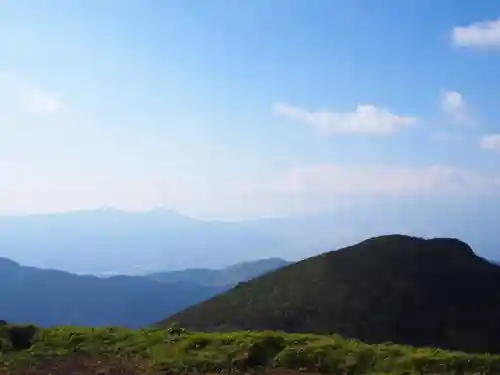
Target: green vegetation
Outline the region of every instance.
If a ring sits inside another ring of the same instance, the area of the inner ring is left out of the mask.
[[[289,334],[273,332],[192,333],[178,328],[164,329],[132,330],[117,328],[81,328],[63,327],[39,330],[32,327],[18,327],[6,325],[0,327],[2,347],[0,351],[0,374],[45,374],[60,375],[73,373],[84,374],[188,374],[232,372],[242,372],[246,373],[273,369],[287,369],[328,374],[483,374],[500,374],[500,356],[460,353],[427,348],[418,349],[390,344],[369,345],[353,340],[347,340],[336,335],[324,336],[308,334]]]
[[[299,372],[348,375],[377,374],[423,375],[452,374],[500,375],[500,355],[467,353],[500,352],[500,268],[475,255],[468,245],[453,239],[426,240],[402,236],[385,236],[368,240],[354,246],[305,260],[240,285],[223,295],[186,311],[153,328],[138,330],[128,330],[124,328],[86,328],[64,327],[42,329],[32,326],[16,326],[0,321],[0,375],[112,375],[116,374],[129,375],[252,373],[267,375],[294,375]],[[463,351],[448,351],[431,347],[450,348]],[[386,341],[414,345],[415,347],[393,344]],[[366,343],[344,337],[359,337]]]
[[[467,244],[455,239],[424,239],[398,235],[390,235],[373,238],[352,246],[301,261],[242,284],[225,293],[173,316],[158,326],[167,326],[175,321],[193,331],[234,331],[243,330],[299,332],[311,332],[319,334],[337,333],[345,337],[356,338],[368,343],[392,342],[420,347],[428,346],[470,352],[500,353],[500,267],[477,256]]]

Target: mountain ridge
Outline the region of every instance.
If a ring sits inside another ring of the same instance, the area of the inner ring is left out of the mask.
[[[176,312],[231,288],[234,283],[222,284],[201,283],[199,280],[186,278],[161,282],[145,276],[118,275],[102,277],[92,275],[78,275],[65,271],[24,266],[7,258],[0,258],[0,301],[10,301],[0,305],[0,318],[13,323],[34,323],[45,327],[61,325],[105,326],[109,325],[136,328],[151,324],[169,314]],[[232,281],[247,280],[247,274],[241,272],[240,274],[234,273]],[[269,271],[269,267],[261,267],[258,273],[256,269],[252,269],[254,275],[261,274]],[[189,270],[184,271],[189,276]],[[257,261],[257,265],[263,264]],[[251,261],[246,265],[252,265]]]
[[[98,275],[121,274],[140,275],[174,269],[184,269],[196,267],[219,268],[243,261],[251,254],[257,259],[272,256],[278,256],[285,247],[277,236],[251,225],[197,220],[166,209],[155,209],[143,212],[129,212],[111,209],[7,217],[0,217],[0,247],[2,255],[26,265],[42,268],[55,268],[78,274],[91,274]]]
[[[48,214],[9,216],[0,216],[0,247],[1,255],[17,261],[24,265],[65,270],[73,273],[102,275],[119,274],[141,275],[169,270],[192,268],[220,268],[252,258],[281,257],[285,253],[288,260],[296,261],[323,252],[327,249],[344,247],[368,237],[388,233],[402,233],[432,237],[456,237],[464,239],[483,255],[493,259],[497,259],[496,249],[500,248],[500,242],[494,230],[495,207],[500,204],[492,201],[490,214],[478,218],[472,205],[465,211],[461,210],[449,212],[435,205],[423,215],[415,215],[414,208],[420,204],[413,202],[396,208],[385,205],[383,201],[377,201],[358,208],[347,205],[323,214],[233,221],[218,221],[197,219],[162,208],[141,212],[131,212],[114,209],[88,210]],[[450,220],[450,217],[461,217],[460,221]]]
[[[281,258],[273,257],[251,261],[245,261],[226,267],[218,269],[197,268],[182,270],[168,271],[146,274],[145,276],[154,280],[165,282],[180,281],[190,280],[203,285],[235,285],[240,282],[244,282],[276,269],[281,268],[291,263]]]
[[[500,313],[500,267],[476,255],[465,242],[452,238],[426,239],[401,235],[389,235],[368,239],[354,245],[306,259],[237,286],[231,290],[176,314],[159,323],[161,327],[175,322],[189,329],[205,331],[250,330],[274,330],[290,332],[311,332],[323,334],[335,333],[373,343],[387,341],[418,346],[431,346],[469,351],[500,351],[500,323],[497,317]]]

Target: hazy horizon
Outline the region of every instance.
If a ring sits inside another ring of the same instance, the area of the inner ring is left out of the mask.
[[[0,3],[0,253],[38,265],[54,265],[73,270],[134,272],[136,265],[169,269],[201,265],[215,266],[270,256],[300,259],[372,236],[390,233],[461,238],[479,252],[500,260],[500,244],[496,232],[500,208],[500,116],[497,103],[500,84],[497,67],[500,62],[500,6],[493,0],[457,4],[456,0],[388,0],[383,4],[368,0],[141,1],[52,1],[6,0]],[[98,213],[115,211],[124,217],[116,221]],[[151,215],[125,215],[153,210]]]
[[[393,208],[409,200],[449,205],[450,209],[463,201],[477,200],[479,208],[500,197],[500,119],[495,102],[500,78],[496,74],[500,43],[499,9],[493,1],[460,4],[453,1],[390,2],[384,8],[371,1],[274,1],[146,2],[124,1],[84,2],[9,0],[2,2],[0,16],[0,167],[0,213],[9,215],[115,207],[124,210],[145,210],[162,205],[190,217],[219,219],[301,216],[336,210],[338,206],[361,206],[367,201],[381,199]]]

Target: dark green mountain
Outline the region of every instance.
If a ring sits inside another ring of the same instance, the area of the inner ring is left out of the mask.
[[[289,262],[279,258],[268,258],[259,260],[239,263],[222,269],[204,269],[202,268],[160,272],[147,275],[151,279],[164,282],[178,282],[187,281],[203,285],[222,286],[235,285],[240,282],[249,280],[289,264]]]
[[[482,351],[500,352],[500,267],[477,256],[468,245],[456,239],[441,238],[428,240],[400,235],[391,235],[369,239],[353,246],[330,252],[293,264],[242,284],[229,291],[169,318],[159,325],[167,325],[175,322],[189,329],[209,331],[222,330],[280,330],[292,332],[337,333],[371,343],[389,341],[417,346],[433,346],[470,351]]]

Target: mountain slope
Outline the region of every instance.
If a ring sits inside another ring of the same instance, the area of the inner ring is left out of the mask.
[[[25,267],[7,259],[0,258],[0,318],[15,323],[34,323],[42,326],[69,325],[99,326],[112,325],[130,327],[140,327],[153,323],[167,314],[171,314],[227,290],[230,286],[206,286],[188,282],[162,283],[144,277],[118,276],[107,278],[74,275],[66,272]]]
[[[456,239],[423,239],[399,235],[390,235],[370,239],[353,246],[323,254],[291,265],[240,285],[225,293],[171,317],[161,324],[176,322],[189,329],[204,330],[232,330],[236,329],[279,330],[298,332],[336,333],[370,342],[390,341],[418,346],[434,346],[471,351],[500,351],[500,267],[476,256],[468,245]]]
[[[165,282],[172,282],[187,281],[203,285],[216,285],[220,286],[235,285],[240,282],[249,280],[289,264],[289,262],[279,258],[268,258],[259,260],[243,262],[221,269],[190,269],[175,271],[167,271],[150,274],[146,276],[154,280]]]

